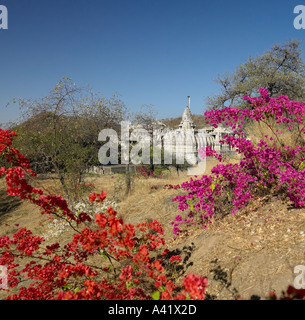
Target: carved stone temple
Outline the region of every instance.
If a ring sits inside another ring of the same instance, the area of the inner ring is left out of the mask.
[[[188,97],[188,104],[183,112],[181,121],[178,129],[173,129],[167,126],[162,121],[155,121],[153,124],[153,135],[160,143],[165,150],[176,152],[183,149],[186,155],[191,154],[198,155],[198,149],[209,146],[219,153],[228,153],[232,151],[231,147],[225,144],[221,144],[220,141],[225,134],[233,134],[231,130],[220,126],[216,128],[212,126],[204,126],[200,129],[197,129],[192,119],[192,116],[190,108],[190,97]],[[139,131],[135,130],[131,135],[131,142],[138,141]],[[132,128],[135,129],[140,129],[138,125]],[[189,146],[187,149],[185,145]]]
[[[148,138],[148,151],[151,146],[160,148],[164,148],[164,154],[168,153],[172,155],[183,154],[185,160],[186,160],[191,164],[198,164],[200,167],[200,160],[198,157],[198,149],[209,146],[219,153],[224,154],[234,152],[230,146],[220,143],[224,135],[234,133],[229,129],[219,126],[215,128],[211,126],[207,126],[203,123],[202,128],[198,129],[193,122],[190,107],[190,97],[188,97],[188,103],[182,115],[181,121],[177,129],[174,129],[168,126],[161,121],[153,121],[150,129],[146,128],[138,124],[134,124],[129,127],[129,142],[131,146],[135,146],[140,141]],[[109,174],[126,171],[126,165],[122,164],[114,165],[109,164],[88,169],[88,173],[103,174]],[[129,170],[136,170],[134,166],[129,166]]]

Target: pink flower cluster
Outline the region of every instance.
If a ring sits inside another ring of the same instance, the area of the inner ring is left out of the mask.
[[[285,195],[295,207],[303,207],[305,203],[305,167],[304,163],[305,155],[305,146],[304,142],[305,124],[304,118],[305,112],[305,103],[289,100],[288,96],[280,96],[276,98],[270,98],[267,89],[260,89],[260,97],[251,98],[247,96],[243,97],[250,103],[250,108],[242,110],[234,108],[225,108],[221,110],[210,110],[205,112],[205,119],[207,123],[217,127],[220,123],[224,123],[232,128],[234,135],[225,135],[221,143],[231,145],[242,157],[238,164],[223,164],[223,157],[209,147],[199,151],[202,156],[213,156],[221,162],[214,167],[211,175],[204,175],[199,179],[184,182],[180,187],[188,193],[174,197],[173,201],[178,201],[178,208],[182,211],[187,211],[187,218],[183,219],[179,214],[173,222],[175,235],[182,232],[180,226],[184,223],[194,223],[194,217],[199,218],[204,226],[215,213],[215,203],[221,195],[227,195],[227,200],[232,206],[232,214],[236,212],[247,204],[250,199],[260,192],[268,193],[273,192]],[[263,123],[272,131],[272,136],[267,135],[255,145],[251,140],[247,139],[246,134],[243,130],[245,122],[250,120]],[[286,145],[281,136],[282,132],[275,127],[280,126],[289,132],[293,145]]]

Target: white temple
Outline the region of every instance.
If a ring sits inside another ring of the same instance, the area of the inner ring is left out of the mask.
[[[182,154],[186,156],[186,158],[195,156],[196,158],[198,155],[198,149],[209,146],[219,153],[226,153],[232,151],[231,147],[225,144],[221,144],[220,141],[225,134],[232,134],[232,131],[226,128],[219,126],[215,128],[211,126],[205,127],[203,123],[203,129],[197,129],[192,119],[192,116],[190,108],[190,96],[188,96],[188,104],[183,112],[181,121],[178,129],[173,129],[167,126],[162,121],[155,121],[153,124],[153,129],[151,134],[158,143],[159,147],[164,147],[164,150],[170,153]],[[133,129],[139,129],[133,131],[131,134],[131,142],[138,141],[138,138],[141,133],[141,128],[138,126],[134,126]]]

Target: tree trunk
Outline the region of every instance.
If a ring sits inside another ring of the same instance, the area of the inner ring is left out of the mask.
[[[65,182],[64,176],[61,174],[59,174],[59,178],[62,186],[63,188],[64,194],[65,192],[65,197],[67,201],[69,206],[71,205],[71,200],[70,198],[68,189]]]
[[[129,195],[131,187],[131,183],[130,170],[130,166],[129,162],[126,166],[125,182],[126,184],[126,191],[125,196],[127,197]]]

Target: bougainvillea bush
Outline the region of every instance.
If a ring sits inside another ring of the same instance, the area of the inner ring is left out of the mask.
[[[0,237],[0,265],[7,268],[8,276],[7,299],[31,299],[35,300],[66,299],[177,299],[205,299],[206,278],[193,274],[188,274],[180,285],[176,283],[175,277],[165,276],[164,269],[166,263],[177,264],[182,260],[177,255],[172,258],[163,238],[163,229],[159,222],[155,220],[136,225],[124,223],[123,219],[117,216],[117,212],[110,206],[106,210],[96,213],[93,217],[85,212],[71,210],[63,197],[52,194],[45,194],[42,190],[31,186],[28,177],[36,175],[29,166],[29,161],[12,146],[13,139],[16,133],[11,131],[0,129],[0,163],[7,163],[0,168],[0,175],[5,176],[7,185],[7,193],[11,196],[19,196],[22,200],[26,199],[41,208],[41,213],[67,223],[74,233],[72,240],[64,244],[56,243],[45,245],[46,241],[43,237],[35,235],[25,227],[21,228],[11,236],[5,235]],[[89,198],[90,203],[102,204],[106,197],[106,191],[99,193],[90,193]],[[11,293],[10,289],[15,289],[16,293]],[[2,289],[2,277],[0,284]]]
[[[210,223],[220,206],[223,210],[225,204],[229,205],[233,214],[245,206],[254,197],[264,194],[275,194],[289,200],[294,207],[303,207],[305,203],[305,146],[304,142],[305,124],[305,103],[290,100],[287,96],[280,96],[276,98],[270,98],[267,89],[260,89],[260,96],[251,98],[247,95],[243,98],[249,102],[249,108],[242,110],[234,108],[225,108],[221,110],[210,110],[205,112],[205,121],[216,128],[220,124],[224,124],[232,128],[233,134],[223,136],[221,143],[230,145],[241,157],[239,163],[226,163],[223,155],[217,153],[210,147],[199,150],[202,157],[209,156],[219,160],[219,164],[213,168],[211,174],[190,180],[180,185],[185,194],[174,197],[173,201],[178,201],[178,207],[182,213],[176,217],[172,223],[175,235],[181,234],[185,226],[200,223],[204,226]],[[252,122],[256,122],[268,129],[267,134],[257,144],[246,136],[245,128]],[[283,139],[283,132],[289,133],[289,143]]]

